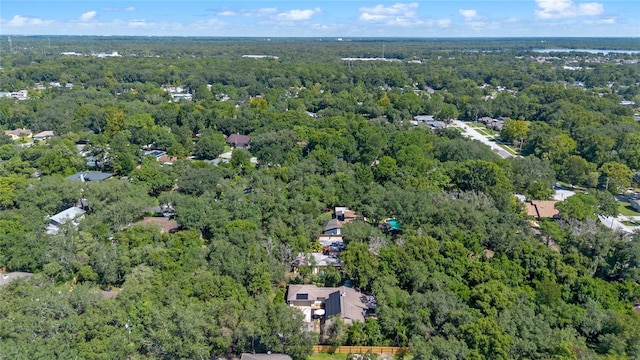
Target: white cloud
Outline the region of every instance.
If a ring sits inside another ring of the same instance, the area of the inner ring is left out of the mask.
[[[422,18],[416,13],[419,5],[416,1],[412,3],[396,3],[390,6],[381,5],[377,5],[373,7],[359,7],[360,15],[359,19],[362,21],[382,24],[392,26],[408,28],[411,27],[418,28],[425,27],[433,27],[446,28],[450,26],[452,21],[448,18],[434,19]]]
[[[38,18],[33,18],[17,15],[15,15],[12,19],[6,22],[3,21],[3,28],[11,28],[34,27],[38,27],[47,26],[52,24],[55,22],[52,20],[45,20]]]
[[[280,13],[277,16],[278,19],[288,21],[295,21],[308,20],[314,15],[321,12],[321,8],[316,8],[314,9],[309,9],[301,10],[295,9]]]
[[[371,7],[363,7],[359,8],[360,14],[360,20],[367,22],[374,22],[397,23],[404,23],[416,19],[416,11],[419,6],[418,3],[397,3],[390,6],[378,5]]]
[[[208,19],[210,20],[198,21],[195,22],[190,25],[200,30],[218,30],[222,28],[226,25],[226,23],[220,20],[216,19]]]
[[[245,16],[254,17],[258,17],[267,16],[275,13],[278,11],[277,8],[260,8],[258,9],[249,9],[240,11],[241,15]]]
[[[534,11],[535,16],[540,19],[554,19],[571,18],[587,16],[594,16],[601,15],[604,11],[604,7],[602,3],[595,2],[575,4],[572,0],[535,0],[536,8]]]
[[[612,25],[617,23],[617,19],[614,17],[609,17],[611,18],[606,18],[594,21],[590,20],[586,20],[585,19],[584,24],[591,25]]]
[[[136,8],[134,6],[131,6],[122,8],[110,7],[103,7],[102,10],[106,12],[131,12],[136,11]]]
[[[15,15],[8,23],[9,26],[13,26],[18,27],[26,25],[28,23],[29,19],[28,17],[24,17],[19,15]]]
[[[475,19],[478,15],[477,16],[477,11],[474,9],[461,9],[457,12],[467,21],[469,21]]]
[[[96,17],[97,13],[96,11],[91,11],[83,13],[80,17],[80,20],[83,21],[89,21]]]
[[[148,28],[150,24],[151,23],[145,20],[131,20],[130,22],[129,20],[128,26],[131,28]]]
[[[452,21],[450,20],[452,19],[439,19],[437,20],[436,21],[436,25],[440,27],[445,28],[450,26]]]
[[[233,16],[237,15],[237,13],[233,11],[227,10],[226,11],[222,11],[216,14],[219,16]]]

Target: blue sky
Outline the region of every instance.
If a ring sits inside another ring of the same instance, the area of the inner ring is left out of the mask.
[[[0,35],[127,35],[160,36],[239,36],[262,37],[389,37],[550,37],[555,36],[640,37],[640,0],[512,0],[490,1],[471,0],[373,1],[337,1],[309,0],[287,1],[222,1],[110,0],[59,1],[1,0],[0,5]]]

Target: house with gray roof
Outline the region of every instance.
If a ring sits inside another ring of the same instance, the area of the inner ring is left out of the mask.
[[[335,316],[339,316],[346,324],[350,324],[356,321],[364,322],[366,317],[372,313],[375,309],[375,299],[371,296],[367,296],[356,290],[345,286],[337,287],[318,287],[314,285],[289,285],[287,293],[287,304],[302,311],[305,321],[309,326],[309,331],[315,331],[318,327],[313,323],[317,321],[321,323]]]
[[[39,133],[32,136],[35,141],[40,141],[47,140],[55,136],[55,133],[52,131],[43,131]]]
[[[80,208],[74,206],[54,215],[49,218],[50,222],[46,229],[46,233],[50,235],[54,235],[58,233],[61,226],[71,221],[74,226],[77,226],[79,221],[83,218],[86,211]]]
[[[101,172],[97,171],[86,171],[82,172],[78,172],[65,178],[68,180],[72,180],[85,182],[86,181],[102,181],[107,179],[113,177],[112,173]]]
[[[317,274],[324,269],[331,267],[340,268],[342,264],[337,253],[333,252],[334,253],[306,253],[308,254],[300,253],[298,256],[292,263],[292,266],[295,273],[300,266],[312,266],[312,274]]]
[[[240,360],[292,360],[292,359],[289,355],[283,354],[269,353],[255,354],[247,353],[243,353]]]
[[[329,220],[325,227],[323,231],[323,234],[328,235],[340,235],[341,231],[342,225],[338,219],[334,218],[334,219]]]

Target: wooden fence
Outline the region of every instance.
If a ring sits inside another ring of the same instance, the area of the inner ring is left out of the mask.
[[[341,354],[356,353],[363,354],[369,352],[375,354],[409,354],[409,348],[403,347],[370,346],[344,346],[336,347],[328,345],[314,345],[313,348],[314,353],[334,353]]]

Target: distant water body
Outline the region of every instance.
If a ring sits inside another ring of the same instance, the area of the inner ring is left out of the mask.
[[[593,54],[597,54],[601,53],[607,55],[611,53],[618,54],[640,54],[640,51],[634,50],[619,50],[597,49],[576,49],[560,48],[555,49],[533,49],[534,52],[544,53],[559,52],[584,52]]]

